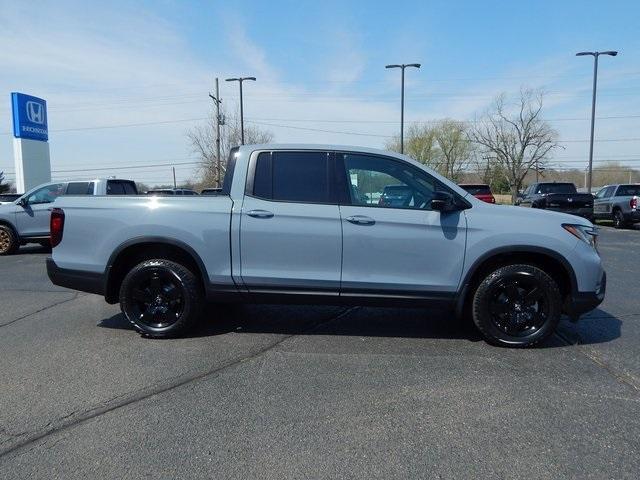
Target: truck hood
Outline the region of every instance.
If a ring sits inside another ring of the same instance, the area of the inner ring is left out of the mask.
[[[478,208],[487,208],[494,212],[495,217],[503,217],[505,221],[518,222],[513,225],[521,225],[526,229],[528,219],[532,220],[534,224],[544,221],[549,223],[562,224],[568,224],[588,226],[594,226],[590,221],[582,217],[565,213],[546,210],[533,208],[527,208],[518,206],[500,205],[492,205],[482,202],[474,202],[473,209]]]

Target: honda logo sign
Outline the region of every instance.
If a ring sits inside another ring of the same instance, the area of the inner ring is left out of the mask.
[[[12,92],[12,100],[14,137],[43,141],[48,141],[48,127],[46,101],[36,97],[16,92]]]

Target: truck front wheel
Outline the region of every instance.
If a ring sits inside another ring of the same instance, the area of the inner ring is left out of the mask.
[[[486,276],[480,283],[475,292],[472,303],[473,321],[488,342],[498,345],[517,347],[531,346],[545,339],[555,331],[560,319],[562,304],[561,294],[557,284],[546,272],[534,266],[523,264],[502,266]]]
[[[126,318],[141,332],[148,337],[157,338],[175,337],[182,335],[190,329],[199,317],[204,301],[203,293],[195,274],[182,265],[165,259],[152,259],[141,262],[128,272],[121,285],[119,296],[121,309]]]

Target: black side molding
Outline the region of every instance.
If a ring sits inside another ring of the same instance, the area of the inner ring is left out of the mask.
[[[53,284],[63,287],[85,292],[102,295],[104,294],[104,275],[99,273],[75,270],[61,268],[55,263],[51,257],[47,257],[46,261],[47,273],[49,278]]]

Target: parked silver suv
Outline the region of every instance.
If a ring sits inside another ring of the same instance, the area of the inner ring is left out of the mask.
[[[134,181],[110,178],[85,181],[55,182],[41,185],[32,189],[10,203],[0,206],[0,255],[4,255],[14,253],[20,245],[28,243],[39,243],[44,246],[49,246],[50,211],[52,204],[58,196],[65,195],[99,196],[106,195],[137,195],[137,188]]]
[[[594,215],[595,219],[609,219],[613,220],[615,228],[624,228],[640,221],[640,184],[616,184],[605,186],[596,193],[594,203]]]

